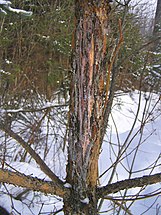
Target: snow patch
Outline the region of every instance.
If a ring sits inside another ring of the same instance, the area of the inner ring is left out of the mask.
[[[88,197],[87,197],[84,199],[80,201],[85,204],[89,204],[90,201]]]
[[[12,74],[1,69],[0,72],[1,73],[8,75],[10,75]]]
[[[64,186],[66,188],[71,188],[72,187],[71,184],[67,183],[65,183]]]

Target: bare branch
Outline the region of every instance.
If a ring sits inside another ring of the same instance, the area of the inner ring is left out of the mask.
[[[0,127],[0,129],[6,133],[11,137],[17,141],[31,156],[37,163],[40,167],[43,172],[52,179],[52,181],[57,183],[61,186],[63,187],[63,183],[51,170],[45,163],[37,153],[33,150],[29,144],[24,141],[21,137],[10,129],[8,128],[1,122]]]
[[[21,109],[23,108],[17,109],[7,109],[9,110],[5,109],[7,110],[2,110],[3,112],[12,113],[20,113],[35,112],[40,112],[44,110],[47,110],[53,108],[57,108],[68,107],[68,103],[64,104],[57,104],[53,105],[51,104],[44,106],[40,108],[30,109]]]
[[[69,188],[63,187],[59,185],[60,184],[54,182],[44,181],[44,180],[29,176],[16,172],[17,173],[8,170],[0,169],[0,182],[11,184],[29,189],[30,190],[38,191],[48,194],[56,195],[60,197],[64,197],[64,195],[69,195],[70,193]]]
[[[161,173],[157,173],[159,174],[149,175],[132,179],[128,179],[120,181],[115,183],[109,184],[103,187],[99,188],[98,189],[97,191],[99,198],[102,198],[111,193],[115,193],[121,190],[128,189],[132,188],[145,186],[158,183],[161,182]]]

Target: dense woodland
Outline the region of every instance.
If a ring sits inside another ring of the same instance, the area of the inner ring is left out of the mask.
[[[161,182],[160,173],[154,174],[153,170],[160,165],[160,156],[156,157],[153,164],[147,165],[141,175],[134,176],[133,167],[141,142],[129,153],[130,140],[137,119],[140,106],[138,101],[138,107],[132,127],[123,145],[111,146],[109,141],[109,146],[116,159],[103,173],[99,173],[98,161],[102,150],[103,141],[106,139],[109,117],[112,111],[114,98],[119,100],[119,96],[126,94],[133,96],[134,91],[140,92],[139,102],[142,94],[147,95],[141,123],[138,133],[143,134],[143,127],[152,120],[151,116],[160,103],[161,77],[160,27],[161,9],[161,1],[158,0],[156,14],[153,10],[148,14],[147,4],[134,4],[132,0],[125,1],[89,0],[28,0],[24,1],[13,0],[11,7],[33,12],[30,17],[27,12],[17,13],[7,9],[5,0],[0,4],[0,118],[1,122],[0,129],[0,157],[1,161],[0,174],[1,189],[0,194],[0,206],[5,207],[3,200],[8,201],[9,196],[11,204],[8,210],[13,214],[101,214],[104,201],[108,201],[105,214],[133,214],[130,207],[138,200],[147,196],[141,193],[150,184]],[[126,176],[123,180],[120,180],[116,170],[119,165],[133,152],[135,153]],[[19,202],[31,212],[23,212],[17,209],[15,201]],[[128,188],[140,187],[139,191],[133,196],[129,195]],[[149,112],[152,93],[156,95],[156,103]],[[101,185],[101,175],[108,174],[108,183]],[[160,189],[148,194],[148,197],[160,195]],[[161,205],[157,205],[155,214],[159,214]],[[159,110],[153,118],[160,118]],[[33,174],[28,170],[33,168]],[[118,193],[118,200],[114,194]],[[43,172],[38,172],[38,167]],[[147,108],[149,113],[145,115]],[[132,200],[126,201],[128,197]]]
[[[7,74],[2,75],[1,92],[8,90],[14,91],[19,96],[25,90],[25,92],[29,93],[28,86],[34,91],[38,90],[41,93],[46,95],[50,99],[53,89],[55,92],[58,88],[65,92],[68,87],[70,69],[72,45],[72,38],[74,31],[74,2],[71,0],[66,1],[53,1],[52,3],[48,1],[16,1],[13,3],[15,7],[33,11],[33,15],[30,17],[25,17],[22,15],[16,15],[10,12],[6,17],[1,12],[1,48],[0,52],[1,68]],[[122,45],[116,67],[120,74],[117,83],[117,89],[129,91],[140,87],[138,81],[140,73],[143,73],[144,77],[149,78],[148,67],[151,63],[151,59],[154,59],[153,53],[149,53],[153,42],[152,34],[154,25],[154,15],[149,17],[148,12],[143,13],[146,9],[146,4],[143,9],[141,5],[135,5],[135,7],[125,6],[115,4],[112,6],[112,10],[110,16],[110,26],[109,35],[110,39],[108,43],[109,55],[107,61],[111,53],[113,45],[117,39],[118,27],[118,18],[123,19],[124,25],[124,44]],[[146,71],[141,71],[143,66],[147,66]],[[6,75],[12,71],[11,75]],[[146,86],[150,91],[150,86]]]

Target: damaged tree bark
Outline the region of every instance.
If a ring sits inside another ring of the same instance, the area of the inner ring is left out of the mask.
[[[106,83],[109,83],[109,78],[107,71],[107,56],[106,49],[107,43],[108,23],[110,10],[110,6],[108,0],[77,0],[75,3],[75,15],[76,19],[72,61],[72,77],[70,91],[70,99],[69,128],[69,143],[68,154],[67,177],[66,179],[68,183],[72,185],[72,194],[69,199],[66,199],[64,209],[66,214],[97,214],[97,204],[96,189],[98,174],[98,161],[102,140],[101,131],[104,124],[104,114],[107,103],[108,93]]]

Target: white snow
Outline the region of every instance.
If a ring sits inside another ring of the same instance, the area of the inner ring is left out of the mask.
[[[129,178],[129,172],[132,172],[131,178],[137,177],[145,175],[159,173],[161,169],[160,167],[161,159],[161,128],[161,101],[159,101],[159,95],[152,94],[148,93],[146,94],[142,93],[140,102],[140,106],[138,116],[134,125],[134,122],[138,108],[139,98],[139,92],[135,91],[131,98],[128,94],[119,97],[121,98],[115,100],[111,118],[103,146],[99,162],[100,175],[103,174],[100,179],[101,185],[106,185],[110,179],[110,183]],[[143,201],[135,201],[131,209],[132,214],[142,214],[154,201],[156,197],[150,198]],[[155,214],[157,203],[160,207],[160,195],[152,208],[144,214],[150,215]],[[157,184],[156,185],[150,186],[143,192],[141,194],[153,192],[155,189],[159,189],[161,185]],[[134,195],[141,190],[139,188],[128,190],[128,195]],[[117,156],[119,155],[119,151],[126,149],[127,145],[128,147],[126,151],[121,157],[119,161],[117,161]],[[112,168],[110,169],[115,162],[117,162],[116,168],[112,177]],[[108,200],[103,205],[102,211],[107,211]],[[127,141],[127,138],[130,132],[131,134]],[[121,193],[113,195],[116,197]],[[116,103],[121,104],[116,107]],[[156,167],[153,167],[156,161]],[[124,192],[122,190],[121,194],[122,196]],[[132,131],[129,130],[133,127]],[[103,213],[104,215],[109,213]],[[146,122],[144,126],[144,121]]]
[[[0,73],[6,74],[7,75],[11,75],[11,73],[5,71],[1,69],[0,68]]]
[[[141,99],[139,91],[135,91],[131,95],[118,93],[121,95],[115,99],[113,106],[112,113],[100,157],[99,164],[100,175],[104,173],[100,180],[101,184],[104,185],[108,182],[111,176],[111,169],[105,173],[104,172],[116,161],[116,157],[121,147],[125,148],[129,143],[129,146],[125,154],[119,162],[117,166],[112,179],[111,182],[115,182],[119,180],[123,180],[129,177],[129,171],[132,167],[132,177],[140,176],[149,174],[150,172],[155,173],[160,172],[161,134],[161,102],[158,100],[159,96],[155,94],[146,93],[141,93]],[[6,208],[9,212],[13,211],[12,206],[22,214],[32,215],[33,214],[37,215],[42,207],[42,212],[47,212],[56,211],[63,207],[62,199],[51,195],[45,196],[43,194],[30,192],[23,201],[19,201],[13,198],[11,199],[6,192],[6,188],[2,185],[1,192],[0,205]],[[63,180],[65,179],[66,152],[61,152],[61,144],[53,145],[52,133],[55,132],[61,135],[62,126],[56,130],[52,130],[56,119],[53,119],[50,130],[48,132],[49,137],[48,142],[49,146],[48,159],[48,164],[55,173]],[[29,163],[21,162],[14,162],[9,158],[10,165],[15,169],[23,173],[47,180],[50,180],[37,166],[33,161]],[[153,198],[142,201],[136,201],[131,208],[133,214],[139,213],[140,214],[155,200]],[[15,196],[22,192],[24,189],[16,187],[12,185],[6,185],[10,193]],[[12,140],[10,149],[10,153],[18,154],[19,146]],[[42,125],[42,135],[46,135],[47,131],[47,118]],[[145,193],[150,192],[160,187],[156,184],[145,189]],[[149,215],[155,213],[156,204],[160,204],[160,197],[156,202],[155,207],[152,207],[150,211],[145,214]],[[137,188],[128,191],[128,196],[136,193],[141,189]],[[20,121],[14,123],[14,129],[18,129],[23,125]],[[44,107],[49,107],[55,103],[53,102],[45,102]],[[86,204],[90,203],[88,197],[80,201]],[[105,201],[102,208],[102,212],[107,209],[107,201]],[[134,127],[126,144],[125,141],[132,127]],[[153,164],[158,157],[157,167],[153,169]],[[21,108],[17,110],[8,110],[13,113],[21,110]],[[43,150],[38,151],[38,153],[43,157]],[[70,188],[71,184],[65,183],[64,186]],[[141,127],[144,121],[147,121],[143,129]],[[138,115],[135,124],[134,123],[137,111]],[[134,157],[137,147],[138,147],[135,160]],[[32,202],[32,207],[26,206]],[[138,106],[140,100],[140,107],[138,112]],[[31,119],[26,115],[28,121]],[[18,215],[18,214],[14,209],[14,213]],[[131,164],[134,159],[134,165]],[[149,166],[149,169],[144,169]],[[60,212],[59,215],[64,213]],[[103,213],[104,215],[109,213]],[[43,208],[42,203],[44,203]]]
[[[0,4],[4,5],[7,4],[11,4],[11,1],[4,0],[0,0]]]
[[[81,200],[81,202],[85,204],[89,204],[90,201],[88,197],[86,197],[86,198]]]
[[[5,59],[5,62],[8,64],[12,64],[12,61],[11,61],[7,59]],[[10,23],[10,25],[13,25],[13,23]]]
[[[17,113],[23,111],[23,109],[21,108],[17,109],[7,109],[6,112],[9,113]]]
[[[64,187],[69,188],[73,187],[70,185],[72,184],[67,183],[66,184],[65,182]]]
[[[26,16],[31,16],[32,14],[32,12],[31,11],[27,11],[20,9],[15,9],[8,5],[4,5],[5,8],[10,11],[18,14],[22,14]]]
[[[22,14],[26,16],[31,16],[32,14],[32,12],[31,11],[21,10],[23,9],[19,9],[15,8],[17,9],[11,7],[10,5],[12,4],[11,1],[4,0],[0,0],[0,5],[4,5],[3,6],[6,10],[5,10],[1,8],[0,7],[0,11],[6,15],[7,14],[6,9],[7,10],[18,14]]]

